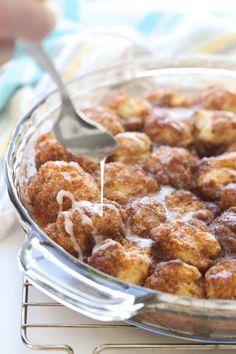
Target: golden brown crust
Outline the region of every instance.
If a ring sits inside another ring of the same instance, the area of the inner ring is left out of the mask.
[[[99,200],[100,196],[100,191],[92,176],[87,173],[75,162],[53,161],[49,161],[42,165],[36,174],[36,175],[30,178],[28,184],[28,192],[34,215],[37,221],[41,226],[45,226],[49,223],[55,222],[60,208],[56,199],[59,191],[61,190],[70,191],[76,200],[91,200],[89,201]],[[64,211],[71,207],[71,201],[68,197],[64,197],[62,207]]]
[[[123,92],[117,92],[109,99],[108,106],[115,110],[117,114],[121,117],[123,124],[127,130],[141,130],[143,126],[144,118],[150,112],[151,108],[149,102],[145,99],[131,96]]]
[[[236,207],[236,183],[230,183],[223,188],[220,194],[220,204],[221,208],[225,210],[230,208],[232,207]]]
[[[97,107],[93,107],[85,109],[83,111],[89,119],[90,119],[101,125],[108,130],[111,134],[115,135],[123,132],[124,130],[124,126],[123,128],[121,120],[118,116],[113,110],[107,107],[99,106],[95,106]]]
[[[226,150],[226,152],[232,152],[236,151],[236,142],[235,142],[231,144],[230,144]]]
[[[212,299],[221,299],[236,300],[236,259],[223,259],[219,261],[213,266],[209,269],[205,275],[205,286],[207,298]]]
[[[80,214],[74,210],[70,210],[68,211],[60,212],[55,223],[47,225],[44,229],[44,232],[55,242],[62,247],[68,252],[75,257],[84,260],[90,255],[95,244],[94,239],[92,235],[92,228],[87,224],[85,228],[82,224],[78,227],[80,232],[77,232],[77,226],[81,221]],[[73,232],[76,240],[72,240],[71,234],[67,231],[66,224],[68,222],[72,225],[71,233]]]
[[[195,267],[187,264],[178,259],[166,262],[162,262],[156,265],[153,273],[145,280],[144,286],[152,289],[169,293],[178,295],[194,297],[204,297],[204,291],[202,281],[202,276],[198,269]]]
[[[167,221],[166,211],[164,206],[161,203],[150,197],[145,197],[131,201],[126,205],[126,209],[128,217],[128,227],[133,235],[137,235],[141,237],[150,237],[150,231],[154,228],[158,226],[162,223]]]
[[[205,148],[209,151],[213,152],[225,147],[231,143],[236,141],[236,116],[233,112],[217,111],[209,111],[203,110],[197,112],[194,114],[195,128],[196,140],[196,144],[201,146],[201,149]]]
[[[119,146],[117,151],[110,157],[109,156],[109,161],[117,161],[121,162],[125,164],[142,164],[149,154],[152,146],[152,143],[149,137],[145,133],[137,132],[125,132],[114,136]]]
[[[111,200],[114,200],[120,203],[126,203],[130,198],[135,197],[147,195],[156,192],[159,188],[158,184],[153,177],[149,175],[143,170],[141,166],[137,165],[125,165],[119,162],[113,162],[105,165],[104,184],[104,193],[105,197]],[[101,171],[97,170],[95,175],[97,180],[100,181],[100,172]]]
[[[225,185],[232,183],[236,183],[236,152],[232,152],[230,153],[225,153],[216,157],[204,158],[199,162],[197,172],[195,176],[196,180],[196,188],[203,198],[214,201],[219,199],[221,192]]]
[[[123,280],[133,284],[142,285],[149,274],[149,270],[152,263],[152,259],[146,249],[138,248],[133,244],[127,241],[125,241],[122,245],[118,242],[107,239],[97,247],[93,251],[92,256],[88,258],[88,264],[94,267],[99,270]]]
[[[148,171],[154,174],[158,182],[163,185],[170,185],[177,188],[191,189],[193,186],[193,174],[197,163],[197,159],[192,153],[187,150],[183,148],[175,148],[167,146],[161,146],[154,151],[146,160],[144,168]]]
[[[173,146],[178,147],[188,147],[193,143],[194,139],[194,133],[192,120],[188,116],[184,115],[180,112],[168,110],[161,109],[154,109],[145,119],[144,126],[144,130],[154,142],[165,145]]]
[[[44,228],[44,232],[55,242],[65,250],[75,257],[77,258],[78,256],[78,252],[74,249],[73,244],[71,240],[69,235],[65,232],[64,227],[62,231],[59,224],[55,222],[56,223],[49,224]]]
[[[179,107],[188,107],[192,105],[192,101],[191,99],[184,96],[180,91],[167,89],[161,89],[150,92],[147,97],[151,104],[158,107],[172,107],[170,108]]]
[[[206,226],[199,221],[189,222],[176,221],[175,223],[163,224],[159,226],[151,231],[151,237],[154,242],[154,248],[158,259],[163,260],[181,259],[182,261],[195,266],[201,270],[205,270],[209,267],[211,260],[215,258],[220,254],[221,250],[220,246],[214,235],[210,233]]]
[[[65,161],[67,162],[74,161],[80,164],[81,167],[87,171],[93,171],[97,167],[98,163],[91,159],[84,157],[80,156],[76,156],[72,154],[68,151],[60,144],[58,142],[52,132],[48,133],[40,136],[37,140],[35,146],[35,156],[36,168],[39,169],[41,165],[48,161]]]
[[[118,240],[123,240],[125,233],[125,225],[127,217],[125,211],[118,203],[104,199],[103,214],[101,217],[100,212],[100,204],[91,203],[86,201],[77,202],[75,208],[64,212],[60,212],[57,218],[56,223],[48,225],[45,230],[49,237],[73,255],[77,257],[81,256],[85,259],[92,254],[92,250],[96,243],[104,240],[109,237]],[[81,250],[81,255],[78,251],[78,245]]]
[[[236,255],[236,207],[232,207],[224,212],[224,213],[217,218],[215,220],[210,226],[211,232],[215,235],[216,235],[220,243],[222,248],[224,251],[226,255]]]
[[[200,106],[206,109],[215,110],[222,110],[235,112],[236,110],[236,92],[234,88],[230,86],[222,85],[214,85],[210,86],[200,94],[196,101]]]
[[[188,219],[197,219],[209,224],[215,219],[219,211],[217,206],[213,203],[207,202],[202,201],[189,191],[182,190],[178,190],[169,195],[165,199],[167,208],[172,212],[176,213],[180,218],[182,217],[187,220]]]

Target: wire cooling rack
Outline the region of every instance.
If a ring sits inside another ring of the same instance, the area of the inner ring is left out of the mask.
[[[127,332],[127,330],[131,329],[135,331],[140,331],[140,329],[125,323],[106,323],[91,321],[84,323],[71,322],[57,321],[55,317],[53,322],[49,323],[43,320],[39,322],[34,322],[33,317],[29,312],[33,309],[38,311],[53,309],[58,312],[60,308],[70,311],[60,304],[56,302],[40,301],[35,301],[35,297],[34,295],[35,289],[24,277],[23,284],[23,295],[21,321],[21,336],[24,343],[27,347],[34,350],[63,352],[69,354],[85,354],[81,351],[75,352],[70,343],[66,344],[60,344],[56,345],[50,344],[40,344],[29,339],[31,329],[32,330],[40,331],[52,329],[55,330],[83,331],[84,329],[91,330],[91,337],[95,330],[102,329],[106,331],[113,330],[118,337],[122,330]],[[89,354],[117,353],[122,354],[134,353],[140,354],[147,353],[162,353],[167,352],[171,353],[175,352],[178,353],[189,352],[193,353],[197,351],[201,353],[211,351],[216,351],[221,354],[224,349],[228,353],[236,353],[236,344],[206,344],[175,341],[173,344],[170,339],[167,341],[166,337],[157,336],[166,342],[156,343],[120,343],[115,341],[113,337],[113,343],[103,343],[95,346]],[[87,338],[88,342],[91,338]]]

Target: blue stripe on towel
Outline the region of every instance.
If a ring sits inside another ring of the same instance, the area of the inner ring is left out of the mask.
[[[162,12],[152,12],[148,13],[137,27],[138,30],[144,34],[150,33],[151,32],[156,28],[158,23],[166,16],[166,12],[160,11]]]
[[[169,13],[163,12],[159,11],[161,12],[151,12],[147,14],[137,27],[138,30],[143,34],[149,34],[155,31],[156,35],[165,35],[169,33],[174,30],[182,19],[183,19],[184,15],[179,13]]]
[[[179,23],[184,17],[184,15],[177,13],[176,14],[172,14],[167,22],[165,22],[165,27],[163,32],[162,30],[162,34],[166,34],[169,33],[175,29]]]

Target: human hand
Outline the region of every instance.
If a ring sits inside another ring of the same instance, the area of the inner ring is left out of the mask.
[[[56,12],[49,2],[39,0],[0,0],[0,65],[10,58],[14,45],[15,40],[20,39],[38,41],[40,40],[52,31],[56,23]]]

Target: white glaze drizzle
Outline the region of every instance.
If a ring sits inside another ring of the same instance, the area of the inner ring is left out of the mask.
[[[100,245],[106,238],[106,237],[102,235],[98,235],[98,233],[95,227],[93,222],[92,217],[86,214],[85,209],[92,213],[93,215],[95,214],[101,217],[101,203],[93,203],[89,201],[84,200],[80,201],[76,201],[72,193],[64,190],[60,190],[57,195],[56,200],[60,207],[60,210],[62,210],[63,198],[68,197],[71,201],[72,205],[72,209],[76,210],[80,215],[82,220],[82,224],[91,226],[93,230],[92,232],[96,245]],[[73,227],[73,223],[70,218],[68,212],[63,212],[64,218],[65,231],[69,234],[74,248],[79,255],[80,260],[82,256],[82,252],[77,240],[74,236]],[[121,228],[125,235],[126,229],[120,214],[119,209],[115,205],[106,203],[102,207],[107,207],[115,212],[119,221]]]
[[[75,202],[75,200],[74,196],[71,192],[63,190],[60,190],[57,194],[56,198],[58,205],[59,203],[60,210],[62,210],[62,206],[64,197],[66,197],[70,199],[72,204],[72,208]]]
[[[63,212],[64,220],[64,222],[65,230],[70,237],[71,241],[73,245],[74,250],[78,253],[78,258],[81,260],[83,260],[83,254],[80,246],[74,234],[73,225],[73,224],[72,220],[71,220],[68,212],[67,211]]]
[[[92,227],[93,227],[93,225],[92,218],[91,218],[87,215],[86,214],[81,208],[78,207],[74,209],[80,214],[82,220],[82,224],[84,225],[88,225]]]
[[[230,271],[226,271],[226,270],[215,274],[211,274],[210,277],[212,279],[223,278],[225,279],[233,277],[232,276],[232,272]]]
[[[92,233],[95,241],[95,246],[93,250],[93,253],[99,250],[108,248],[111,244],[115,244],[117,241],[111,240],[110,242],[104,243],[102,242],[108,237],[101,235],[100,236],[94,226],[92,217],[88,216],[82,208],[86,209],[93,214],[103,217],[103,212],[104,206],[113,210],[116,214],[125,237],[128,241],[136,243],[141,248],[152,247],[153,242],[150,238],[145,238],[133,235],[130,229],[129,224],[125,225],[121,217],[119,209],[115,205],[107,203],[103,204],[103,183],[101,183],[101,199],[100,203],[94,203],[84,200],[80,201],[76,201],[74,195],[70,192],[64,190],[60,190],[57,195],[57,202],[62,210],[63,197],[68,197],[72,203],[72,209],[76,209],[80,214],[83,225],[90,225],[93,229]],[[161,203],[165,208],[168,219],[174,221],[179,220],[184,221],[188,221],[192,219],[194,212],[189,212],[182,215],[176,210],[167,209],[165,198],[176,190],[170,186],[162,186],[159,193],[150,196],[146,196],[141,199],[142,204],[148,204],[149,200],[153,199]],[[70,235],[73,246],[79,255],[80,260],[83,254],[73,232],[73,224],[67,213],[65,217],[65,230]],[[102,167],[100,164],[101,172],[101,182],[104,177],[102,174]],[[101,163],[105,163],[105,159]]]
[[[157,194],[151,196],[150,198],[154,199],[160,202],[163,206],[165,208],[167,217],[169,220],[174,222],[178,220],[181,221],[186,222],[193,219],[194,213],[196,212],[192,212],[190,211],[183,214],[182,213],[179,209],[178,211],[178,206],[175,206],[177,207],[172,209],[167,208],[165,198],[170,195],[177,190],[170,186],[162,186],[160,192]]]
[[[153,199],[154,199],[164,205],[165,205],[165,200],[166,196],[167,196],[173,193],[176,190],[173,187],[169,186],[162,186],[158,194],[151,195],[150,198]]]
[[[116,245],[117,243],[117,241],[113,240],[109,240],[109,242],[102,243],[96,244],[94,248],[93,249],[92,254],[93,254],[99,251],[103,250],[103,251],[113,245]]]
[[[105,162],[106,158],[105,158],[100,161],[100,187],[101,191],[100,208],[100,215],[102,218],[103,214],[103,207],[104,191],[104,178]]]
[[[141,248],[147,248],[145,247],[150,248],[152,246],[153,242],[153,240],[148,238],[139,237],[135,235],[128,235],[127,234],[126,239],[129,241],[137,243]]]

